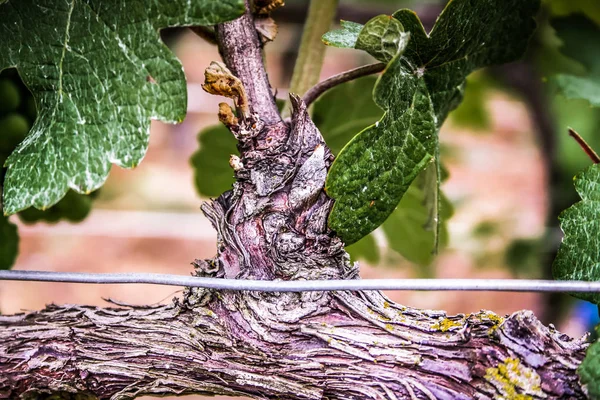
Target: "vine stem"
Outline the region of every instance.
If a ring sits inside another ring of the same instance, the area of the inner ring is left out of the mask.
[[[254,20],[248,0],[245,0],[246,8],[245,14],[234,20],[216,25],[216,37],[220,53],[227,67],[243,84],[248,100],[250,111],[259,115],[261,120],[267,125],[280,124],[281,120],[263,62],[262,47],[254,24]]]
[[[381,72],[385,69],[386,64],[382,63],[374,63],[340,73],[318,83],[307,91],[303,96],[303,100],[308,107],[312,103],[326,91],[336,86],[346,82],[354,80],[361,77]]]
[[[338,0],[311,0],[308,13],[304,27],[299,50],[290,84],[290,93],[301,95],[305,93],[318,82],[326,49],[321,40],[322,35],[328,31],[337,9]],[[289,112],[289,100],[284,109],[284,114]]]
[[[569,129],[569,135],[575,139],[575,140],[580,146],[592,161],[592,162],[596,164],[600,163],[600,158],[597,154],[591,147],[574,129],[570,128]]]
[[[0,271],[0,280],[59,282],[95,284],[150,284],[174,286],[200,287],[210,289],[242,291],[277,292],[329,291],[348,290],[356,291],[361,290],[446,291],[495,291],[518,292],[600,292],[600,282],[504,279],[384,279],[273,281],[211,278],[195,277],[184,275],[144,273],[89,273],[10,270],[12,271]]]

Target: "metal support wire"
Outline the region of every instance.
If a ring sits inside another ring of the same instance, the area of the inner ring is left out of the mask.
[[[595,292],[600,293],[600,282],[511,279],[368,279],[346,280],[307,280],[285,281],[244,280],[197,277],[182,275],[143,273],[89,273],[9,270],[11,271],[0,271],[0,280],[59,282],[95,284],[151,284],[177,286],[199,287],[222,290],[276,292],[332,291],[341,290],[387,290],[410,291],[492,291],[515,292]]]

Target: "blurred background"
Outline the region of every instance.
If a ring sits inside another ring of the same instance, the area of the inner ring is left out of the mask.
[[[432,234],[422,228],[426,224],[425,195],[413,186],[395,214],[376,233],[348,249],[360,263],[362,278],[436,277],[441,278],[551,278],[551,263],[561,239],[557,215],[579,199],[572,185],[572,177],[591,163],[576,143],[567,136],[567,126],[575,129],[594,147],[600,151],[600,111],[586,100],[570,98],[556,77],[567,75],[585,77],[594,61],[600,66],[600,3],[594,0],[545,1],[539,17],[539,27],[524,61],[480,71],[469,77],[464,103],[453,113],[441,130],[442,160],[447,176],[442,187],[445,196],[442,247],[436,257],[431,256]],[[10,218],[20,227],[20,252],[13,269],[91,272],[149,272],[186,274],[192,270],[190,262],[196,258],[211,258],[215,253],[216,234],[199,209],[201,202],[227,189],[233,180],[227,156],[235,151],[235,141],[217,122],[218,103],[225,99],[209,95],[201,89],[205,69],[212,60],[220,60],[216,47],[185,28],[162,30],[163,40],[181,60],[188,80],[188,116],[179,126],[153,122],[148,153],[139,167],[128,171],[114,166],[106,184],[90,198],[69,193],[59,213],[30,211]],[[407,306],[445,310],[450,314],[475,312],[483,308],[503,315],[529,308],[545,323],[553,323],[562,331],[580,337],[597,322],[598,309],[564,295],[551,295],[504,293],[388,292],[390,298]],[[47,303],[107,305],[103,297],[137,305],[167,302],[182,293],[179,288],[141,285],[90,285],[13,282],[0,282],[0,312],[7,314],[43,308]],[[307,8],[307,1],[287,0],[287,5],[272,15],[280,27],[276,40],[266,46],[266,60],[269,76],[281,99],[286,96]],[[315,105],[314,118],[325,135],[334,138],[349,109],[366,115],[362,126],[344,127],[358,133],[359,129],[377,120],[380,110],[360,103],[358,94],[371,89],[375,78],[367,78],[320,101],[338,104],[342,119],[336,124],[323,106]],[[338,18],[362,23],[379,14],[389,14],[402,7],[415,9],[428,29],[432,26],[445,1],[354,1],[340,0]],[[375,61],[368,54],[353,50],[327,48],[321,79]],[[0,75],[0,81],[14,81],[21,92],[20,129],[26,132],[35,114],[16,73],[8,69]],[[93,201],[93,207],[82,223],[69,222],[85,217]],[[65,208],[72,214],[65,222]]]

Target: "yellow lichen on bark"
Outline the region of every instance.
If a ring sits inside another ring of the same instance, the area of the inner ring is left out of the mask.
[[[520,363],[520,360],[515,358],[506,358],[503,363],[498,364],[496,368],[488,368],[486,371],[485,379],[496,388],[500,395],[498,400],[528,400],[538,396],[543,396],[541,389],[541,379],[537,373],[533,370]]]

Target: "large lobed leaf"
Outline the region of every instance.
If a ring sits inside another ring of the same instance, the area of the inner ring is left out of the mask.
[[[11,68],[0,72],[0,186],[4,184],[5,169],[2,167],[8,157],[25,138],[37,115],[34,99],[17,74],[15,69]],[[83,195],[70,190],[59,202],[49,208],[42,211],[31,207],[17,213],[23,222],[32,223],[40,221],[55,222],[64,219],[74,222],[82,221],[90,212],[92,205],[92,196]]]
[[[491,92],[492,82],[484,74],[474,73],[468,77],[466,81],[463,100],[459,106],[451,112],[449,117],[457,127],[470,129],[476,131],[488,131],[491,126],[490,115],[489,111],[486,107],[487,103],[487,99]]]
[[[564,280],[574,280],[595,281],[600,280],[600,163],[591,166],[576,177],[574,181],[575,187],[582,200],[561,213],[560,217],[561,227],[564,233],[563,240],[553,264],[553,274],[555,279]],[[573,295],[600,305],[600,293],[574,293]]]
[[[561,52],[568,57],[580,63],[585,69],[585,73],[581,75],[566,73],[558,74],[552,78],[562,93],[568,98],[575,99],[585,99],[593,106],[600,107],[600,26],[588,19],[581,14],[553,20],[552,25],[556,31],[557,36],[563,41]]]
[[[133,168],[142,160],[148,145],[149,118],[170,122],[183,121],[186,108],[186,92],[184,75],[180,63],[159,40],[158,30],[163,27],[181,25],[211,25],[240,16],[244,9],[243,0],[112,0],[11,0],[0,4],[0,70],[15,66],[36,99],[38,117],[27,137],[6,161],[8,168],[4,190],[4,213],[11,214],[31,206],[44,210],[59,201],[70,188],[82,193],[89,193],[103,184],[113,163],[123,167]]]
[[[355,242],[382,224],[393,211],[417,174],[433,159],[437,159],[438,147],[437,133],[447,114],[460,103],[465,77],[474,70],[486,66],[511,61],[522,55],[535,26],[534,17],[539,7],[539,0],[451,0],[438,19],[431,33],[427,34],[415,13],[408,10],[400,10],[393,15],[412,36],[403,53],[397,54],[389,63],[374,89],[374,100],[386,112],[381,120],[359,133],[342,151],[330,169],[326,185],[327,192],[336,202],[329,218],[329,224],[348,245]]]

